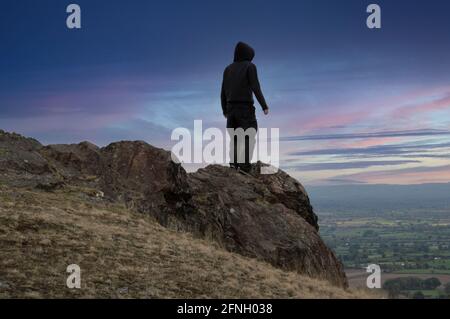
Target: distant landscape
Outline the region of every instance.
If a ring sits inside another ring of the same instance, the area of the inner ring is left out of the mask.
[[[319,218],[321,235],[329,247],[333,249],[344,264],[351,285],[355,287],[365,286],[367,275],[364,268],[371,264],[377,264],[381,266],[383,274],[382,279],[385,289],[394,297],[423,298],[448,298],[450,293],[450,184],[397,185],[356,185],[313,187],[307,189]]]

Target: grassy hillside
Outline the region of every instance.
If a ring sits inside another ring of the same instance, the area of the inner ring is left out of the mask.
[[[51,193],[11,189],[0,185],[0,298],[22,297],[31,298],[185,298],[342,298],[373,297],[364,291],[345,291],[320,281],[289,272],[284,272],[267,264],[227,252],[211,243],[163,228],[149,217],[132,212],[123,207],[95,199],[89,190],[67,189]],[[82,268],[82,290],[69,290],[66,286],[66,267],[70,264],[77,264]]]

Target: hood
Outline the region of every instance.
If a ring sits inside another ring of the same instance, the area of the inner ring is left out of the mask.
[[[248,61],[252,61],[255,56],[255,52],[253,48],[251,48],[248,44],[241,42],[239,42],[236,46],[235,50],[234,61],[235,62]]]

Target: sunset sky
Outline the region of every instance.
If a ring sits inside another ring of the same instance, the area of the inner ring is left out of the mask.
[[[219,99],[223,68],[232,61],[234,45],[240,40],[251,44],[256,50],[255,62],[271,113],[265,118],[257,105],[260,127],[280,127],[281,167],[307,185],[375,183],[408,184],[450,181],[450,2],[446,0],[417,1],[409,0],[382,1],[378,0],[209,1],[79,0],[68,1],[54,0],[2,0],[0,15],[0,129],[34,137],[45,143],[77,143],[86,139],[102,146],[117,140],[143,140],[169,150],[174,143],[170,141],[171,131],[177,127],[192,128],[194,120],[202,119],[205,127],[221,127],[225,125]],[[366,26],[366,6],[376,2],[382,7],[382,30],[369,30]],[[76,3],[82,7],[82,30],[66,29],[66,5]]]

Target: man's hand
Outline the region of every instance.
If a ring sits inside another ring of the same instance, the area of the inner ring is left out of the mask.
[[[269,114],[269,108],[265,109],[264,110],[264,114],[267,115]]]

